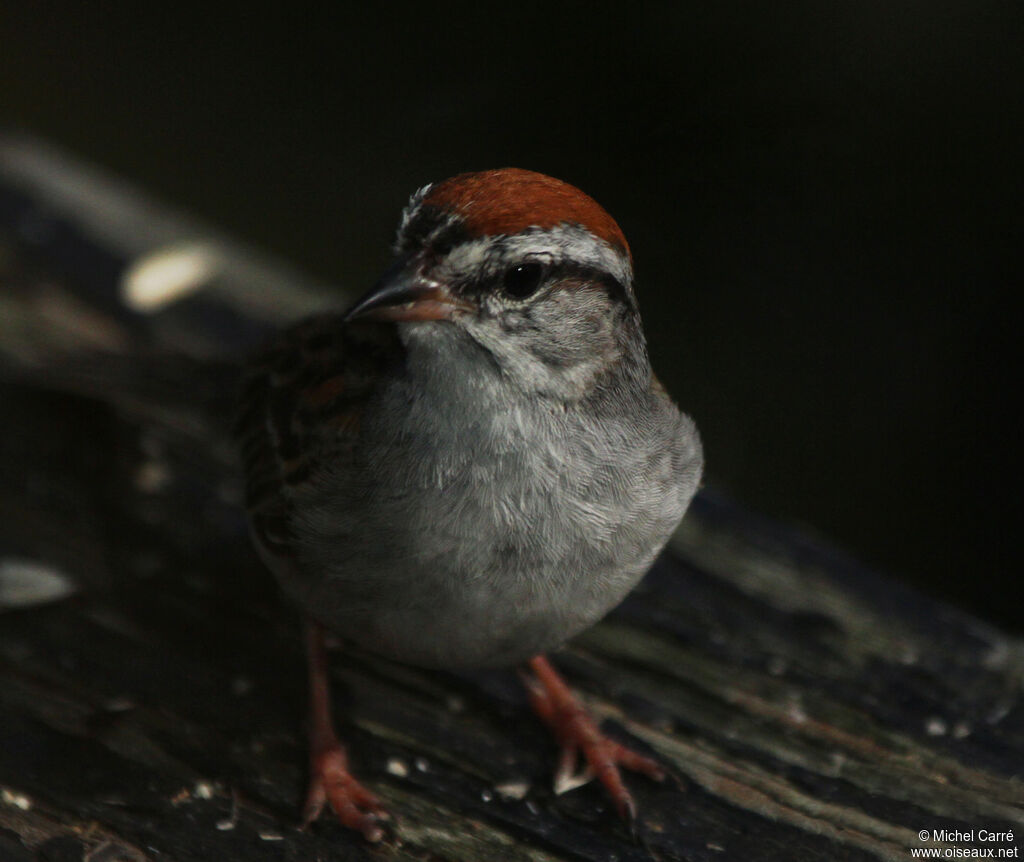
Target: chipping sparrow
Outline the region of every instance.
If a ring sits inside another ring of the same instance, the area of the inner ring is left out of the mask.
[[[315,317],[288,330],[250,366],[237,427],[247,476],[247,501],[254,540],[264,560],[308,618],[312,713],[312,776],[305,814],[308,824],[328,801],[341,820],[373,840],[381,837],[382,804],[351,777],[331,725],[321,625],[372,652],[414,665],[446,668],[528,663],[530,700],[563,744],[563,772],[581,751],[624,815],[634,810],[617,765],[661,777],[658,765],[601,736],[541,653],[558,646],[614,608],[643,575],[680,521],[701,478],[702,450],[694,423],[679,411],[651,372],[635,296],[630,251],[617,223],[589,197],[564,182],[526,170],[504,169],[459,175],[415,193],[401,217],[393,263],[376,286],[345,313]]]

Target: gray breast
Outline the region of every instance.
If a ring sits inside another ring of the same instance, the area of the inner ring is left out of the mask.
[[[296,524],[304,551],[295,576],[284,585],[315,617],[364,647],[413,664],[453,666],[509,663],[555,646],[607,613],[642,576],[681,518],[699,479],[700,449],[691,423],[666,399],[651,393],[641,408],[597,421],[585,412],[526,397],[512,398],[485,378],[474,381],[477,388],[449,387],[441,398],[423,398],[423,382],[395,381],[374,404],[350,461],[334,465],[311,488]]]

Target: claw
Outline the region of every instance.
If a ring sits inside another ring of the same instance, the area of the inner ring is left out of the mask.
[[[356,780],[349,771],[345,750],[336,737],[331,720],[327,660],[323,630],[318,624],[310,623],[307,640],[309,659],[311,725],[310,781],[303,813],[303,830],[308,829],[328,805],[344,826],[360,832],[368,842],[379,842],[385,836],[382,826],[389,818],[380,799]]]
[[[384,834],[380,824],[389,819],[378,797],[362,785],[348,772],[346,755],[340,745],[335,745],[319,753],[312,759],[310,784],[304,809],[303,830],[307,829],[317,819],[327,803],[343,825],[362,833],[366,841],[379,842]]]
[[[522,675],[534,711],[554,732],[561,745],[560,756],[554,779],[556,794],[561,794],[587,783],[595,777],[601,782],[620,816],[635,833],[637,808],[622,780],[620,768],[642,773],[656,781],[663,781],[666,776],[665,770],[653,759],[640,754],[605,736],[586,712],[544,656],[537,656],[528,663],[536,676]],[[582,772],[575,770],[580,753],[587,764]]]

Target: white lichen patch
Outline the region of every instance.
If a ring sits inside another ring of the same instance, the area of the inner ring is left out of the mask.
[[[63,599],[76,591],[76,586],[66,574],[54,566],[26,558],[9,557],[0,561],[0,609],[29,607]]]
[[[206,781],[197,781],[193,790],[193,797],[200,799],[211,799],[214,794],[214,788],[212,784]]]
[[[0,800],[5,804],[19,809],[23,811],[29,811],[32,807],[32,803],[28,796],[19,792],[4,787],[0,789]]]
[[[527,795],[530,786],[529,783],[522,780],[504,782],[495,786],[496,793],[507,799],[522,800]]]
[[[121,290],[123,300],[133,310],[143,313],[153,313],[199,290],[211,281],[221,268],[220,257],[212,247],[202,243],[187,243],[158,249],[140,257],[127,269],[122,279]]]

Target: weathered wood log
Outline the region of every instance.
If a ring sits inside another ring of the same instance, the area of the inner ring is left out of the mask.
[[[296,828],[304,782],[303,671],[298,622],[248,545],[229,454],[185,404],[204,383],[159,373],[139,359],[114,381],[89,365],[48,379],[16,371],[56,348],[126,351],[153,346],[195,357],[226,356],[256,339],[275,321],[332,301],[330,293],[30,141],[0,137],[0,350],[8,370],[0,396],[0,789],[0,860],[49,859],[747,860],[909,859],[915,847],[962,859],[975,849],[1018,853],[1024,824],[1024,646],[996,629],[866,569],[819,541],[748,512],[706,490],[665,554],[627,602],[554,658],[610,731],[654,754],[674,772],[664,786],[630,775],[641,813],[633,837],[591,784],[556,797],[549,785],[555,750],[511,672],[455,674],[421,671],[346,652],[334,661],[335,699],[357,770],[396,815],[390,840],[371,848],[327,819],[306,833]],[[188,298],[135,312],[122,303],[126,272],[167,246],[211,251],[213,263]]]

